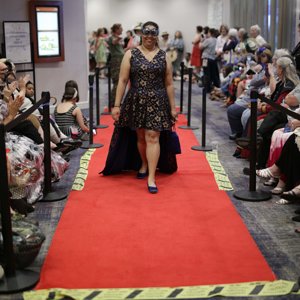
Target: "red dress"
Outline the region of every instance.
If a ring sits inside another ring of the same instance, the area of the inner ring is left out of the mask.
[[[202,66],[202,62],[201,58],[202,52],[200,48],[199,49],[200,39],[200,35],[196,35],[194,41],[194,43],[191,56],[191,66],[200,67]]]

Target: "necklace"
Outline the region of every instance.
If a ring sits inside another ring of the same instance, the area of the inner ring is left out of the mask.
[[[142,50],[147,53],[151,53],[152,52],[155,50],[157,50],[155,49],[157,48],[155,44],[152,48],[153,49],[149,49],[147,48],[143,45],[141,45]]]

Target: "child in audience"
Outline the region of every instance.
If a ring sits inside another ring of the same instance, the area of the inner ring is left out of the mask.
[[[80,108],[76,104],[79,99],[78,89],[71,87],[69,83],[75,83],[77,82],[71,81],[66,83],[65,90],[63,97],[62,102],[57,105],[54,112],[55,120],[59,127],[62,132],[69,137],[77,135],[77,137],[83,140],[88,140],[89,127],[87,127],[87,123],[84,117]]]

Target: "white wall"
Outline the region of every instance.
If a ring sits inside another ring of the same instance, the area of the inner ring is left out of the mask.
[[[159,24],[161,31],[168,31],[172,37],[176,30],[181,30],[185,41],[187,51],[191,51],[193,38],[195,33],[195,27],[198,25],[206,26],[204,25],[219,27],[223,20],[223,8],[222,4],[224,1],[228,4],[228,0],[150,0],[87,0],[87,27],[88,33],[100,27],[106,27],[109,29],[115,23],[121,23],[124,29],[123,36],[126,30],[131,29],[139,22],[145,22],[149,20],[155,21]],[[208,23],[208,13],[210,11],[211,21]],[[209,8],[213,7],[214,11]],[[220,5],[215,4],[220,3]]]
[[[71,79],[78,81],[82,105],[86,106],[88,99],[88,59],[87,42],[85,22],[86,4],[84,0],[62,0],[63,4],[64,28],[65,61],[56,63],[36,64],[36,68],[35,72],[36,76],[36,80],[37,98],[39,98],[42,91],[49,91],[51,95],[60,100],[63,94],[65,82]],[[26,0],[4,0],[4,4],[1,0],[0,19],[1,23],[4,21],[28,21],[28,5]]]

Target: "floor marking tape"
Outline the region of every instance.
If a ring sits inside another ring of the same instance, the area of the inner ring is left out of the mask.
[[[292,294],[295,295],[300,295],[299,285],[294,281],[277,280],[272,282],[254,282],[231,284],[208,285],[198,286],[180,287],[168,288],[164,287],[156,288],[124,288],[102,289],[50,289],[31,291],[23,293],[24,300],[47,300],[51,299],[56,300],[70,299],[77,300],[123,300],[127,299],[146,300],[198,299],[216,297],[216,296],[229,297],[241,297],[276,296],[280,296]]]
[[[93,153],[94,153],[96,149],[88,149],[82,157],[81,156],[80,162],[80,166],[75,178],[72,186],[72,190],[80,191],[83,190],[85,181],[87,177],[88,172],[88,168],[91,157]]]
[[[212,150],[214,151],[209,151],[205,152],[207,160],[208,161],[213,172],[215,177],[215,179],[220,190],[230,191],[233,190],[232,184],[231,183],[224,169],[219,160],[217,150]]]

